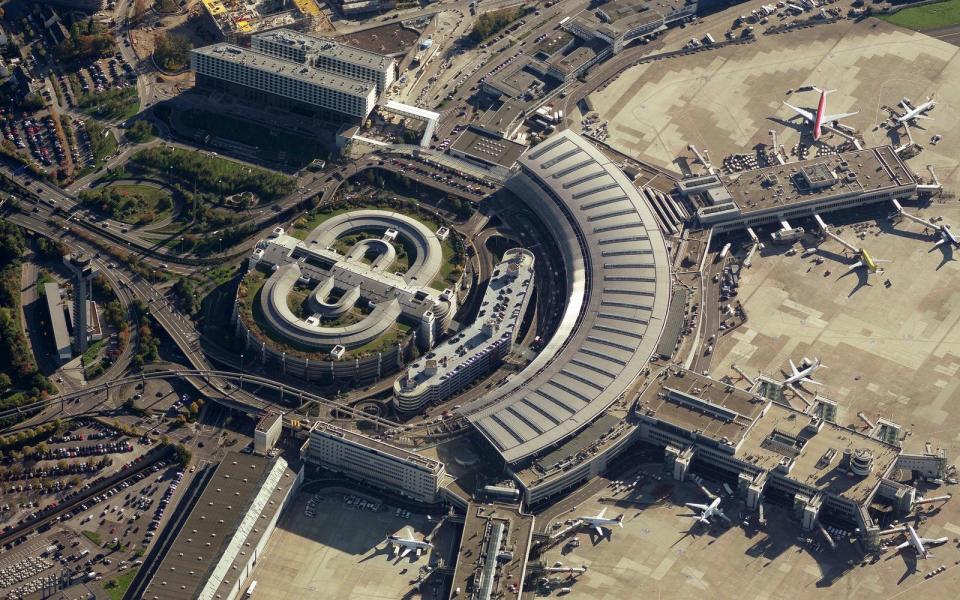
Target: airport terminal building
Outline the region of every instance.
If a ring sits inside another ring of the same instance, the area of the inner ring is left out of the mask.
[[[728,175],[707,175],[688,178],[678,182],[677,193],[697,207],[696,217],[701,226],[713,228],[714,234],[849,208],[909,197],[917,193],[917,179],[891,146],[882,146],[744,171]]]

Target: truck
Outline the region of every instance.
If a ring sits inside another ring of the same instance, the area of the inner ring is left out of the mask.
[[[723,486],[722,486],[724,490],[729,496],[733,496],[733,491],[731,487],[727,483],[723,483]]]
[[[247,589],[246,593],[245,594],[245,598],[251,598],[253,595],[255,591],[257,585],[257,581],[255,580],[254,580]]]

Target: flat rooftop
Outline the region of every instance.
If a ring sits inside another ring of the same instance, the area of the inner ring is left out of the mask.
[[[467,599],[499,598],[515,596],[508,589],[511,583],[521,589],[535,520],[532,515],[524,514],[514,507],[497,503],[488,504],[476,504],[471,502],[468,507],[461,541],[457,554],[450,599]],[[455,594],[458,587],[462,593]]]
[[[507,133],[527,107],[526,103],[517,100],[507,99],[495,108],[491,108],[484,113],[479,121],[478,126],[489,131],[503,135]],[[519,158],[519,153],[514,159]]]
[[[858,503],[865,503],[900,453],[900,449],[851,429],[825,421],[818,432],[809,437],[802,432],[812,417],[801,412],[777,403],[770,403],[769,409],[756,423],[737,453],[737,457],[767,470],[774,470],[785,456],[778,447],[785,440],[797,439],[802,441],[787,477],[803,484],[837,496],[842,496]],[[865,450],[873,455],[873,468],[866,477],[854,476],[838,465],[845,449],[850,451]]]
[[[393,23],[338,36],[336,40],[354,47],[393,56],[407,52],[415,47],[420,37],[420,33],[413,29],[404,26],[399,23]]]
[[[456,151],[481,162],[502,166],[508,168],[512,166],[526,149],[525,145],[510,141],[477,128],[470,125],[451,145],[451,150]]]
[[[528,298],[534,287],[534,256],[528,249],[514,248],[505,253],[502,261],[496,265],[484,294],[480,310],[475,321],[465,328],[456,336],[436,346],[422,358],[409,366],[406,376],[400,379],[400,388],[403,394],[417,393],[417,388],[425,390],[434,385],[439,385],[462,369],[467,369],[476,361],[488,360],[487,355],[504,342],[511,343],[516,336]]]
[[[52,282],[44,283],[44,292],[55,343],[58,350],[62,348],[70,348],[70,338],[69,329],[64,314],[64,310],[59,284]]]
[[[734,458],[769,472],[775,471],[785,458],[790,459],[789,471],[780,475],[810,487],[860,503],[866,502],[879,482],[886,474],[900,452],[899,448],[870,437],[855,430],[824,421],[816,422],[811,415],[778,403],[760,398],[749,392],[684,369],[670,369],[669,374],[658,379],[644,391],[637,406],[638,416],[650,418],[735,448]],[[873,457],[873,467],[869,475],[862,477],[849,474],[838,465],[845,450],[867,450]]]
[[[435,472],[441,468],[441,463],[431,459],[359,433],[335,426],[331,424],[318,421],[311,430],[311,434],[315,433],[341,439],[356,445],[363,446],[420,466],[430,471]]]
[[[277,74],[285,78],[294,79],[353,95],[365,96],[374,91],[375,84],[337,75],[295,62],[281,59],[252,50],[225,43],[219,43],[210,46],[194,49],[193,53],[207,56],[260,71]]]
[[[529,57],[522,57],[513,64],[505,68],[497,74],[491,75],[485,80],[485,84],[495,88],[504,94],[512,98],[520,98],[533,86],[544,83],[539,76],[528,68]]]
[[[328,38],[322,38],[288,29],[280,29],[257,34],[256,38],[290,47],[301,49],[312,59],[325,58],[336,61],[381,71],[385,70],[394,62],[392,58],[380,53],[364,48],[356,47]]]
[[[727,439],[733,447],[741,442],[767,402],[749,392],[688,371],[671,369],[666,377],[660,378],[643,392],[637,406],[638,414],[648,416],[687,431],[698,431],[701,436],[717,441]]]
[[[886,190],[902,186],[915,184],[916,180],[890,146],[872,148],[766,167],[723,176],[722,181],[734,201],[744,214],[837,197],[853,196]]]
[[[170,547],[144,593],[143,599],[174,600],[191,600],[198,596],[205,584],[214,577],[230,579],[231,583],[221,583],[214,591],[225,595],[232,586],[237,566],[246,564],[250,556],[237,552],[232,564],[221,565],[222,556],[237,536],[245,534],[242,540],[245,545],[255,546],[266,528],[260,527],[241,531],[244,519],[250,509],[259,512],[256,523],[267,521],[280,507],[295,479],[287,469],[276,484],[269,479],[277,461],[282,459],[228,452],[211,477],[173,543]],[[276,486],[271,491],[264,488],[268,483]]]
[[[575,39],[574,35],[562,30],[558,30],[550,33],[546,39],[530,50],[530,54],[541,60],[548,60],[556,53],[561,50]]]

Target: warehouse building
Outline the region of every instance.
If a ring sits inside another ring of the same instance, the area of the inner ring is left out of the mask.
[[[697,207],[697,220],[705,227],[713,227],[714,234],[823,213],[897,199],[909,198],[917,193],[917,179],[890,146],[881,146],[744,171],[727,175],[709,175],[687,178],[678,183],[676,192]]]
[[[285,107],[310,117],[333,122],[361,122],[372,112],[377,100],[377,87],[374,83],[329,72],[307,65],[225,43],[221,43],[193,50],[191,54],[191,68],[196,74],[197,88],[242,95],[247,98]]]
[[[438,502],[441,486],[444,482],[446,471],[442,463],[392,445],[384,441],[326,423],[317,422],[310,431],[308,440],[301,449],[301,455],[304,461],[363,483],[419,502],[431,504]]]
[[[340,43],[330,39],[321,38],[287,29],[280,29],[274,31],[253,35],[251,39],[252,49],[278,58],[308,65],[322,71],[376,84],[378,97],[386,91],[396,78],[397,63],[394,59],[382,54]]]
[[[492,274],[483,298],[482,308],[474,322],[449,340],[437,346],[418,361],[408,367],[406,374],[394,383],[394,402],[400,412],[413,412],[428,404],[441,401],[453,395],[476,379],[495,369],[512,349],[534,287],[534,256],[528,249],[516,248],[506,252]]]
[[[215,469],[152,576],[141,597],[146,600],[236,599],[246,589],[249,578],[275,527],[281,513],[288,505],[301,481],[302,475],[292,472],[283,458],[273,458],[229,452]],[[202,469],[196,477],[205,477]]]

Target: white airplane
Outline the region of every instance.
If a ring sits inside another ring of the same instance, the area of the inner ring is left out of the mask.
[[[814,87],[812,89],[820,92],[820,97],[816,113],[811,112],[797,107],[785,102],[783,103],[793,110],[807,122],[812,125],[812,131],[814,140],[819,140],[822,134],[822,125],[838,121],[843,118],[849,117],[858,114],[857,112],[845,113],[830,115],[826,115],[826,96],[837,90],[824,90]]]
[[[905,212],[903,208],[895,198],[893,202],[896,210],[896,214],[916,223],[924,226],[938,233],[940,239],[935,243],[935,247],[945,244],[949,244],[955,247],[960,247],[960,240],[952,231],[948,224],[937,225],[932,222],[917,216]]]
[[[721,518],[729,523],[730,520],[719,507],[721,501],[721,497],[717,497],[708,505],[693,503],[686,503],[685,506],[697,510],[701,511],[701,514],[694,516],[698,521],[703,523],[709,525],[711,517],[719,517]]]
[[[926,102],[914,107],[907,98],[901,99],[900,104],[905,112],[901,115],[894,114],[895,121],[899,124],[915,122],[918,119],[933,119],[925,113],[935,108],[936,103],[930,96]]]
[[[798,385],[805,384],[822,385],[822,383],[815,381],[809,377],[819,368],[827,368],[821,362],[819,357],[816,357],[813,362],[808,364],[806,359],[800,364],[805,368],[798,369],[791,359],[788,360],[791,370],[791,375],[783,382],[783,386]]]
[[[623,513],[615,518],[605,518],[604,516],[607,509],[605,506],[596,516],[583,516],[577,517],[581,522],[590,526],[602,537],[604,534],[604,527],[616,525],[621,528],[623,527]]]
[[[399,558],[405,558],[411,551],[415,551],[417,559],[419,558],[423,550],[434,548],[433,545],[425,540],[421,541],[416,540],[411,530],[408,526],[406,529],[406,538],[393,534],[387,536],[385,542],[393,549],[390,558],[392,559],[396,556],[397,548],[402,548],[399,554]]]
[[[913,526],[908,524],[907,527],[907,541],[897,546],[896,550],[900,551],[908,547],[912,546],[919,558],[926,559],[932,555],[926,545],[938,545],[948,542],[948,537],[934,538],[923,538],[919,536]]]
[[[858,256],[858,260],[849,266],[848,271],[860,268],[866,268],[869,273],[882,273],[884,269],[877,265],[884,263],[891,263],[893,260],[879,259],[874,259],[865,249],[854,246],[839,236],[833,233],[823,221],[819,215],[814,215],[815,219],[820,227],[824,235],[834,240],[848,250],[854,253]]]

